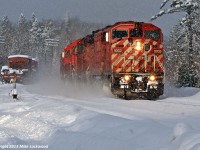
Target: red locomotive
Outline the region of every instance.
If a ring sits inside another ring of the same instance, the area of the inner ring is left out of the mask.
[[[72,43],[68,45],[68,46],[64,48],[64,52],[62,52],[60,62],[60,71],[61,79],[69,78],[74,77],[75,73],[75,69],[77,69],[77,57],[75,55],[75,49],[77,49],[77,46],[79,42],[82,39],[77,39],[79,40],[76,40]]]
[[[119,22],[115,24],[93,32],[92,34],[73,42],[67,46],[62,54],[61,64],[60,65],[62,78],[68,77],[76,79],[80,79],[88,81],[99,80],[106,84],[109,84],[113,94],[126,99],[129,97],[143,97],[149,99],[155,99],[163,94],[164,86],[164,60],[163,37],[161,29],[154,25],[149,23],[129,21],[125,22]]]
[[[1,70],[1,74],[2,82],[6,82],[7,83],[12,82],[13,78],[16,77],[17,82],[24,82],[28,80],[34,76],[37,71],[38,67],[38,61],[35,59],[27,55],[11,55],[9,56],[8,57],[8,66],[3,66]]]

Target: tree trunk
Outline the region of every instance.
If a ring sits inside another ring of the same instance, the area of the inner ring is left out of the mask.
[[[189,46],[188,51],[189,53],[188,58],[189,56],[188,60],[189,59],[188,61],[190,69],[192,69],[194,66],[193,67],[194,63],[193,58],[194,60],[193,55],[193,42],[192,27],[192,22],[191,13],[191,9],[189,8],[187,12],[188,16],[188,25],[187,23],[188,29],[188,41],[189,39],[188,43],[189,41],[188,46]]]

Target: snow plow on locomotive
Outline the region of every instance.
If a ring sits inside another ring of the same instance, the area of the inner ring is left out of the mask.
[[[25,83],[30,82],[31,79],[35,76],[38,69],[38,61],[35,59],[27,55],[11,55],[9,56],[8,57],[8,66],[3,66],[1,70],[1,78],[2,82],[7,83],[13,82],[11,81],[15,78],[16,78],[16,82]]]
[[[164,60],[163,37],[161,29],[154,25],[149,23],[128,21],[126,22],[118,22],[111,26],[108,26],[102,29],[95,31],[91,34],[68,45],[65,49],[62,56],[61,71],[62,76],[73,76],[75,80],[80,79],[88,81],[99,80],[105,84],[109,85],[113,94],[126,99],[129,97],[143,97],[147,99],[155,99],[163,94],[164,86]],[[68,70],[64,69],[64,62],[69,66]],[[63,61],[65,59],[68,61]]]

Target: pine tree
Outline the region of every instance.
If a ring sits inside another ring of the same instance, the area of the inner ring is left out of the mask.
[[[6,64],[7,56],[11,53],[12,43],[12,38],[13,30],[12,25],[8,17],[9,16],[4,16],[0,24],[0,32],[1,30],[0,34],[1,40],[3,40],[0,45],[1,49],[0,54],[2,58],[1,57],[2,64]]]
[[[30,41],[29,39],[30,44],[30,48],[31,52],[30,54],[33,58],[34,57],[38,56],[38,54],[41,44],[40,46],[41,36],[42,36],[41,33],[41,27],[40,29],[39,24],[37,18],[35,18],[32,23],[32,28],[30,30]]]
[[[180,67],[178,71],[178,78],[177,85],[181,87],[196,87],[198,83],[199,78],[196,69],[188,70],[188,64],[184,64],[181,66]]]
[[[181,41],[182,43],[181,34],[182,36],[181,29],[182,28],[179,24],[174,26],[170,33],[169,40],[166,44],[167,45],[166,48],[167,49],[166,52],[166,76],[168,81],[175,84],[177,80],[178,74],[178,69],[180,66],[182,62],[182,60],[185,60],[185,54],[183,50],[181,50]]]
[[[17,53],[19,54],[23,54],[28,55],[30,53],[29,46],[29,37],[28,22],[27,22],[25,17],[22,12],[19,18],[17,30],[17,45],[18,49]]]
[[[186,14],[182,21],[180,25],[182,26],[182,35],[180,35],[180,38],[184,38],[184,43],[182,43],[182,48],[178,49],[179,50],[184,51],[187,56],[187,60],[185,61],[184,61],[183,65],[179,70],[184,70],[182,69],[181,68],[185,67],[187,67],[183,69],[188,71],[185,72],[191,72],[183,75],[187,75],[187,76],[183,78],[187,78],[190,79],[191,84],[185,84],[190,86],[194,86],[193,82],[197,80],[193,78],[197,76],[197,74],[193,74],[193,73],[197,73],[196,69],[197,71],[196,65],[194,61],[194,29],[193,31],[194,27],[195,21],[198,16],[198,13],[199,5],[197,0],[171,0],[171,2],[172,2],[169,9],[164,9],[163,9],[166,5],[170,0],[164,0],[162,4],[161,5],[160,9],[162,9],[159,13],[151,18],[151,20],[154,20],[163,15],[177,12],[186,12]],[[181,75],[181,71],[179,71],[179,74],[177,75]],[[180,79],[179,82],[181,81]]]
[[[34,21],[35,23],[36,18],[37,19],[33,11],[31,19],[32,24]]]

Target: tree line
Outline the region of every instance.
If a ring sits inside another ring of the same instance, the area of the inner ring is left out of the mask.
[[[10,21],[8,16],[4,16],[0,21],[0,66],[7,64],[7,57],[10,55],[18,55],[16,54],[29,55],[38,59],[40,64],[49,65],[58,64],[59,60],[60,54],[64,47],[71,42],[76,39],[84,36],[91,33],[93,31],[103,26],[100,24],[94,23],[90,23],[82,21],[77,17],[70,17],[68,14],[65,19],[61,20],[54,20],[50,19],[46,20],[44,19],[39,21],[33,12],[31,19],[30,17],[29,21],[24,15],[25,14],[20,14],[17,23],[14,23]]]

